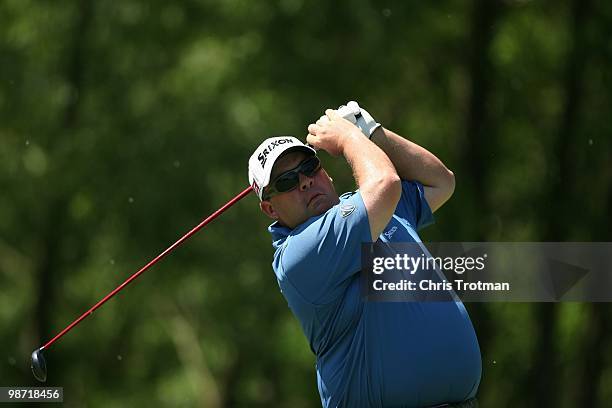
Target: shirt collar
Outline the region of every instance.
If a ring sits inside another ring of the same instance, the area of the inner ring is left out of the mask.
[[[282,226],[277,220],[268,227],[268,231],[272,234],[273,246],[276,248],[281,245],[287,237],[291,234],[292,231],[293,230],[285,226]]]

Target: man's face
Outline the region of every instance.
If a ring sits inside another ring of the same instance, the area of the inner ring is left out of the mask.
[[[261,210],[272,218],[278,220],[281,224],[293,229],[311,217],[322,214],[339,202],[339,198],[329,177],[325,170],[323,168],[311,177],[300,173],[298,187],[288,192],[278,194],[260,203]],[[300,151],[288,153],[278,159],[273,168],[271,178],[272,182],[282,173],[296,168],[305,159],[310,155]]]

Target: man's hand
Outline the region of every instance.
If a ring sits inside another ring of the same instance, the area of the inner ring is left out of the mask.
[[[317,149],[322,149],[334,156],[338,156],[344,154],[344,145],[348,141],[357,137],[361,137],[360,133],[360,129],[350,122],[339,115],[337,111],[328,108],[325,112],[326,115],[321,117],[316,123],[308,126],[309,135],[307,137],[307,143]]]
[[[338,109],[339,115],[357,126],[365,136],[371,139],[373,133],[382,126],[369,114],[369,112],[359,106],[357,102],[353,101],[349,101],[346,105],[341,105]]]

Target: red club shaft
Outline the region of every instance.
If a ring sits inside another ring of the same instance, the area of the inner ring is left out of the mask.
[[[41,349],[48,349],[51,345],[62,337],[83,320],[115,295],[130,283],[185,241],[225,211],[234,204],[247,195],[252,191],[252,187],[250,186],[244,190],[208,217],[165,250],[153,259],[138,271],[131,276],[87,311],[65,328],[58,334],[46,343]]]

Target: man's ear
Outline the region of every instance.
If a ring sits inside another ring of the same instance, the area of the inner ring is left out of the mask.
[[[270,201],[265,200],[260,202],[260,207],[261,211],[267,215],[269,217],[275,220],[276,220],[280,219],[272,204]]]

